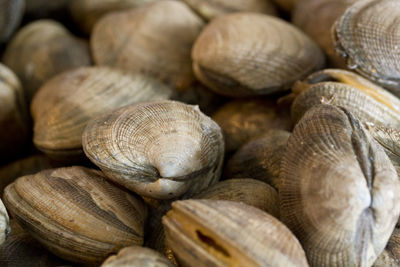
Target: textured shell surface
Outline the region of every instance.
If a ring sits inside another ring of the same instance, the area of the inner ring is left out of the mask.
[[[204,24],[200,17],[195,14],[191,9],[182,2],[165,0],[156,2],[131,10],[110,14],[104,17],[95,25],[91,37],[91,47],[95,63],[99,65],[108,65],[134,72],[139,72],[151,75],[176,88],[186,88],[194,82],[194,76],[192,71],[190,55],[192,45],[200,32]]]
[[[378,258],[373,265],[373,267],[395,267],[400,266],[400,229],[396,227],[393,232],[385,248],[385,249]]]
[[[303,78],[312,72],[323,67],[324,59],[322,51],[309,37],[292,25],[278,18],[266,15],[254,13],[240,12],[217,18],[209,23],[200,34],[195,43],[192,50],[193,69],[197,78],[208,87],[221,94],[233,97],[269,94],[287,89],[297,80]]]
[[[119,251],[117,255],[110,256],[101,266],[102,267],[162,267],[173,267],[174,265],[164,256],[160,253],[151,249],[144,247],[134,246],[124,248]]]
[[[292,120],[295,122],[299,120],[307,110],[316,105],[323,103],[330,103],[337,106],[341,106],[346,108],[356,117],[364,122],[369,122],[396,128],[400,127],[400,100],[394,95],[382,88],[354,73],[348,71],[337,69],[327,69],[310,75],[304,82],[298,82],[293,86],[292,90],[297,96],[292,105],[291,110]]]
[[[0,43],[7,40],[18,26],[20,24],[23,14],[25,6],[25,0],[2,0],[0,3]]]
[[[197,106],[193,106],[174,101],[165,100],[140,103],[122,108],[114,112],[102,116],[90,122],[83,133],[83,146],[85,153],[93,163],[97,165],[112,180],[143,196],[159,199],[169,199],[184,195],[188,196],[216,182],[220,177],[224,152],[224,145],[221,129],[215,122],[201,112]]]
[[[9,219],[9,217],[5,207],[3,203],[0,198],[0,246],[5,241],[10,232]]]
[[[334,26],[335,36],[335,44],[337,51],[345,57],[348,67],[358,72],[369,79],[374,81],[390,89],[395,93],[400,95],[400,62],[399,58],[400,24],[399,20],[400,12],[400,2],[396,0],[365,0],[358,2],[347,9]]]
[[[293,232],[298,237],[304,248],[311,266],[371,266],[384,249],[397,222],[400,212],[399,192],[400,184],[395,169],[382,148],[355,117],[345,109],[331,105],[319,105],[308,111],[297,125],[289,139],[281,165],[279,190],[281,219]]]
[[[139,74],[133,75],[103,66],[81,68],[66,72],[58,75],[43,85],[33,99],[31,107],[32,116],[34,121],[34,143],[37,147],[50,155],[60,153],[82,152],[81,142],[83,130],[89,121],[97,116],[124,106],[138,102],[161,99],[167,99],[172,93],[172,89],[149,77]]]
[[[163,219],[167,245],[171,247],[179,262],[184,266],[286,266],[308,266],[304,251],[296,238],[282,223],[272,216],[256,208],[238,202],[221,200],[186,200],[173,202],[172,208]]]
[[[74,262],[90,264],[99,264],[111,254],[126,246],[143,244],[143,229],[147,211],[145,206],[141,199],[123,190],[108,182],[100,171],[75,166],[73,167],[45,170],[36,174],[21,177],[5,189],[4,196],[5,204],[11,213],[28,232],[44,246],[52,252],[60,257]]]

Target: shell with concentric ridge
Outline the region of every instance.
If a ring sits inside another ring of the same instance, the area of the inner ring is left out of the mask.
[[[93,163],[100,167],[107,177],[114,181],[143,196],[159,199],[171,199],[182,195],[189,196],[205,188],[214,183],[220,178],[224,149],[223,139],[220,127],[196,107],[178,102],[163,100],[131,105],[102,116],[90,122],[83,133],[82,142],[85,153]]]

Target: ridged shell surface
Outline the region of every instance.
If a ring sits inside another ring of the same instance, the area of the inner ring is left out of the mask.
[[[139,74],[131,75],[112,68],[98,66],[82,68],[63,73],[55,77],[42,86],[32,101],[31,109],[34,122],[34,143],[37,147],[50,155],[69,155],[82,153],[81,142],[83,130],[90,120],[102,114],[133,103],[161,99],[167,99],[172,93],[172,89],[149,77]]]
[[[24,12],[25,6],[25,0],[2,0],[0,3],[0,43],[6,41],[10,37],[21,21]]]
[[[293,232],[302,244],[311,266],[371,266],[384,249],[396,224],[400,211],[400,182],[393,166],[381,147],[355,118],[347,110],[331,105],[320,105],[307,112],[295,128],[290,138],[282,160],[279,192],[281,219]]]
[[[287,89],[297,80],[303,78],[312,72],[323,67],[324,61],[323,53],[315,43],[302,32],[293,26],[278,18],[262,14],[241,12],[220,17],[210,22],[201,33],[194,44],[192,52],[193,68],[196,76],[199,80],[211,89],[220,94],[233,97],[269,94]]]
[[[5,241],[7,237],[10,232],[9,219],[8,214],[3,203],[0,198],[0,246]]]
[[[85,153],[93,163],[100,167],[107,177],[114,181],[143,196],[159,199],[171,199],[182,195],[189,196],[205,188],[214,183],[220,178],[224,149],[222,133],[218,125],[208,117],[201,113],[198,107],[172,101],[154,101],[129,106],[99,117],[89,123],[83,134],[83,146]]]
[[[385,249],[375,262],[372,267],[396,267],[400,266],[400,229],[396,227],[393,232],[385,248]]]
[[[111,254],[126,246],[143,244],[143,229],[146,216],[146,208],[143,202],[137,197],[126,192],[106,181],[103,174],[99,171],[81,167],[70,167],[43,171],[33,175],[21,177],[5,189],[4,198],[5,203],[10,212],[32,236],[53,253],[65,259],[80,263],[99,264]]]
[[[400,24],[399,20],[400,12],[400,2],[397,0],[365,0],[359,2],[348,8],[335,25],[335,39],[337,51],[345,57],[348,67],[355,70],[364,76],[390,89],[399,96],[400,94],[400,58],[399,54],[400,48]]]

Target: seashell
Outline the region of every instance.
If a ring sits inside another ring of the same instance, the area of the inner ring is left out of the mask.
[[[19,81],[13,72],[4,65],[0,64],[0,129],[4,129],[3,130],[0,136],[1,140],[0,145],[0,161],[11,159],[23,149],[28,137],[28,114],[24,98],[24,93]]]
[[[272,216],[256,208],[238,202],[219,200],[187,200],[174,202],[171,209],[163,219],[166,236],[167,245],[171,247],[179,262],[183,266],[304,266],[308,266],[304,252],[300,244],[292,233],[282,223]]]
[[[111,113],[102,116],[90,122],[83,133],[82,141],[84,151],[88,158],[104,172],[108,178],[141,195],[157,199],[169,199],[183,196],[188,197],[216,182],[220,177],[224,151],[224,146],[222,134],[220,127],[208,117],[201,113],[197,106],[191,106],[179,102],[163,100],[137,104],[125,107]]]
[[[239,148],[236,152],[228,161],[225,167],[224,176],[228,178],[249,177],[265,182],[277,189],[279,188],[279,177],[280,163],[290,134],[289,132],[277,129],[273,129],[260,136],[253,139]]]
[[[43,83],[55,75],[64,71],[82,66],[90,65],[91,61],[89,51],[89,47],[86,41],[77,38],[70,34],[65,27],[56,21],[48,20],[37,20],[21,28],[7,45],[3,58],[4,64],[14,71],[21,81],[24,89],[28,104],[32,97]]]
[[[279,110],[278,106],[271,100],[251,99],[253,100],[236,100],[228,103],[221,107],[212,117],[219,125],[222,129],[224,134],[226,150],[228,152],[232,152],[236,150],[241,146],[251,139],[263,134],[271,129],[275,129],[290,130],[292,126],[289,114],[286,114],[286,110]]]
[[[199,80],[211,89],[220,94],[232,97],[238,97],[270,94],[289,89],[294,82],[323,67],[324,61],[323,53],[315,43],[303,33],[291,25],[278,18],[262,14],[242,12],[223,16],[212,21],[206,26],[197,39],[192,50],[193,69],[196,76]]]
[[[348,8],[334,26],[334,38],[336,51],[345,58],[347,66],[352,69],[371,80],[389,89],[395,94],[400,96],[400,62],[399,57],[400,45],[398,44],[400,24],[398,18],[400,15],[400,2],[397,0],[382,0],[376,1],[371,0],[367,1],[360,1]]]
[[[288,12],[293,10],[296,6],[299,1],[300,0],[274,0],[274,1],[279,7]]]
[[[397,222],[400,212],[399,192],[400,182],[393,166],[381,147],[355,117],[345,109],[331,105],[319,105],[309,110],[295,127],[289,139],[282,161],[280,173],[280,212],[282,221],[292,230],[302,244],[311,266],[371,266],[384,249]]]
[[[273,3],[269,0],[211,0],[213,1],[205,0],[183,0],[184,2],[199,14],[206,20],[211,20],[215,18],[226,14],[244,11],[251,12],[257,12],[266,14],[271,15],[277,15],[277,12]]]
[[[239,179],[231,179],[219,182],[207,188],[192,198],[197,199],[226,200],[240,202],[260,209],[279,219],[279,204],[277,191],[269,185],[260,181],[248,178],[241,178]]]
[[[396,97],[382,88],[355,74],[347,71],[336,69],[327,69],[310,75],[304,82],[297,82],[292,89],[297,96],[292,105],[291,110],[292,119],[294,122],[299,120],[308,109],[315,105],[322,103],[330,103],[334,105],[344,107],[360,120],[364,122],[370,122],[375,124],[384,125],[395,128],[400,126],[400,100]]]
[[[4,243],[6,239],[10,232],[9,221],[8,213],[7,212],[3,203],[0,198],[0,245]]]
[[[135,267],[139,266],[144,267],[173,267],[174,265],[170,262],[169,262],[167,258],[158,252],[148,248],[136,246],[130,246],[132,247],[127,247],[119,251],[117,255],[110,256],[100,267]]]
[[[141,74],[131,75],[106,67],[99,66],[82,68],[62,73],[44,84],[35,96],[32,102],[31,109],[34,122],[34,135],[33,139],[35,146],[53,158],[79,157],[83,155],[81,138],[83,131],[89,120],[99,115],[133,103],[151,100],[166,99],[173,93],[171,89],[155,80]]]
[[[293,11],[292,18],[293,24],[297,26],[301,29],[317,43],[325,52],[332,66],[340,68],[346,68],[345,60],[336,53],[332,37],[331,29],[334,23],[344,12],[347,8],[359,0],[299,0]]]
[[[9,38],[20,24],[24,12],[25,6],[25,0],[2,0],[0,3],[0,43],[8,40]]]
[[[139,72],[148,74],[176,88],[188,88],[195,80],[192,70],[190,56],[191,47],[203,26],[202,20],[183,3],[176,1],[159,1],[131,10],[110,14],[101,19],[94,28],[91,37],[91,47],[95,63],[99,65],[109,65],[135,73]]]
[[[27,231],[45,247],[61,258],[75,262],[89,264],[100,264],[111,254],[126,246],[143,244],[143,230],[146,213],[146,207],[140,199],[128,193],[108,182],[100,171],[75,166],[75,167],[45,170],[34,175],[24,176],[5,188],[4,201],[11,214],[21,223],[22,227]]]
[[[385,249],[372,266],[375,267],[395,267],[400,266],[400,230],[399,228],[395,228],[387,244]]]
[[[139,7],[141,5],[152,2],[157,1],[158,0],[74,0],[70,2],[69,7],[70,12],[74,20],[86,34],[90,34],[96,22],[103,16],[107,13]]]

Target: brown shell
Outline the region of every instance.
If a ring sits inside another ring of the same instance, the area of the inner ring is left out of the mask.
[[[337,69],[327,69],[310,75],[304,82],[297,82],[292,90],[297,96],[292,105],[291,110],[292,118],[294,122],[298,121],[308,109],[321,103],[328,103],[346,108],[356,117],[364,122],[370,122],[395,128],[400,127],[400,101],[398,98],[382,88],[372,83],[358,75],[351,72]]]
[[[212,21],[206,26],[197,39],[192,50],[193,67],[196,77],[209,88],[220,94],[228,96],[235,97],[269,94],[288,89],[294,82],[323,67],[324,61],[323,53],[313,41],[298,29],[282,20],[271,16],[260,14],[243,12],[220,17]]]
[[[230,13],[241,12],[241,11],[262,13],[270,15],[277,15],[277,12],[273,3],[269,0],[206,0],[182,0],[204,18],[207,20],[211,20],[217,17]]]
[[[110,14],[102,18],[96,25],[91,36],[91,45],[94,61],[99,65],[108,65],[116,67],[132,72],[139,72],[151,75],[177,88],[187,88],[194,80],[191,64],[190,53],[192,45],[203,27],[203,21],[183,3],[176,1],[166,1],[155,2],[132,10]]]
[[[67,70],[82,66],[90,65],[91,61],[89,51],[89,47],[86,41],[77,38],[70,34],[64,26],[57,22],[50,20],[37,20],[21,28],[7,45],[3,58],[4,64],[14,71],[21,80],[28,102],[43,83],[57,74]]]
[[[265,182],[271,185],[277,190],[279,187],[279,174],[280,164],[290,133],[286,131],[275,129],[273,129],[260,136],[253,139],[239,148],[236,152],[228,161],[225,167],[224,176],[228,178],[249,177]]]
[[[60,158],[83,154],[81,137],[85,127],[90,120],[102,114],[130,104],[151,100],[166,99],[172,94],[172,90],[168,87],[151,78],[140,74],[131,75],[112,68],[98,66],[75,69],[56,76],[42,86],[32,101],[31,109],[34,122],[34,144],[41,150],[54,157]]]
[[[208,266],[308,266],[303,249],[295,237],[282,223],[272,216],[256,208],[238,202],[219,200],[186,200],[174,202],[171,209],[163,219],[167,243],[172,249],[182,266],[194,266],[199,267]]]
[[[301,29],[317,43],[324,51],[328,57],[332,66],[336,67],[345,68],[346,65],[344,60],[336,53],[332,37],[331,29],[334,23],[344,12],[347,8],[359,0],[299,0],[292,14],[292,22]]]
[[[90,122],[83,133],[82,142],[85,153],[90,160],[99,167],[110,179],[143,196],[159,199],[170,199],[184,195],[188,197],[214,183],[220,178],[224,149],[222,133],[220,127],[208,117],[201,113],[197,106],[191,106],[178,102],[164,100],[166,101],[156,101],[127,106],[111,113],[102,116]]]
[[[102,267],[163,267],[172,267],[174,266],[171,262],[170,263],[166,257],[161,254],[151,249],[143,247],[135,246],[127,247],[119,251],[117,255],[110,256],[101,266]]]
[[[369,0],[367,1],[361,1],[348,8],[335,25],[335,45],[338,52],[346,59],[348,67],[355,70],[364,76],[390,89],[399,96],[400,94],[400,58],[399,54],[400,48],[399,42],[400,38],[400,23],[398,19],[400,15],[400,1],[396,0]]]
[[[291,11],[294,9],[299,1],[300,0],[274,0],[274,1],[278,6],[286,11],[290,12]]]
[[[236,150],[245,143],[251,139],[263,134],[271,129],[275,129],[290,130],[292,126],[289,114],[284,110],[280,110],[273,100],[254,100],[238,100],[230,102],[221,107],[212,117],[219,125],[223,130],[227,152],[232,152]]]
[[[104,175],[99,171],[81,167],[71,167],[41,171],[35,175],[25,176],[20,178],[6,188],[4,194],[4,202],[11,213],[32,236],[48,249],[62,258],[75,262],[93,264],[99,264],[111,254],[126,246],[143,244],[143,230],[146,213],[145,205],[140,199],[126,192],[106,181]]]
[[[101,17],[110,12],[135,8],[147,3],[156,1],[158,0],[72,0],[69,6],[70,12],[74,20],[86,34],[90,34],[95,24]]]
[[[226,200],[240,202],[260,209],[279,219],[279,208],[278,193],[272,186],[260,181],[248,178],[240,178],[238,179],[231,179],[219,182],[207,188],[192,198],[197,199]]]
[[[0,43],[8,40],[8,39],[19,25],[21,21],[25,7],[25,0],[2,0],[0,3]]]
[[[289,139],[281,165],[279,194],[281,219],[293,232],[298,237],[304,248],[311,266],[371,266],[384,249],[395,226],[400,213],[400,182],[393,166],[381,147],[371,136],[358,120],[346,110],[332,105],[319,105],[308,111],[297,125]]]

